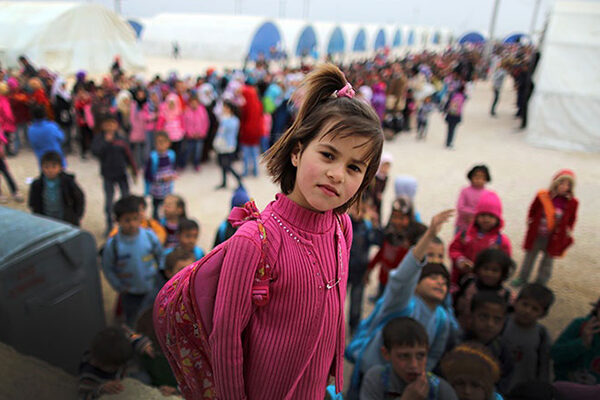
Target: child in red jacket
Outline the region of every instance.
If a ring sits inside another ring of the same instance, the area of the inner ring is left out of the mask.
[[[530,207],[528,215],[528,229],[523,247],[526,253],[519,276],[512,282],[513,286],[520,286],[527,283],[534,263],[539,252],[543,253],[538,272],[536,282],[545,286],[551,277],[553,258],[562,256],[568,247],[573,243],[572,232],[575,224],[578,205],[578,200],[574,197],[575,176],[574,172],[567,169],[562,169],[554,176],[549,190],[543,190],[539,191]]]
[[[475,259],[480,252],[488,248],[493,247],[501,249],[510,257],[511,255],[511,244],[509,238],[501,232],[504,224],[502,217],[502,206],[501,201],[496,193],[491,191],[487,191],[481,195],[477,206],[474,220],[466,231],[464,230],[457,233],[449,248],[449,254],[453,264],[451,275],[451,290],[456,291],[458,287],[461,277],[472,269]]]

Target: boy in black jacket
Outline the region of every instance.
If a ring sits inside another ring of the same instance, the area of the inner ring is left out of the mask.
[[[84,194],[75,180],[74,175],[68,174],[63,171],[61,155],[53,151],[44,153],[41,160],[42,175],[31,184],[29,195],[28,204],[33,213],[39,214],[70,223],[74,225],[79,226],[84,211],[85,201]]]
[[[119,125],[115,115],[107,113],[101,117],[101,125],[102,133],[95,135],[92,145],[92,152],[100,160],[100,164],[105,196],[105,212],[107,225],[106,232],[106,236],[112,229],[112,210],[114,194],[114,187],[118,184],[122,197],[129,195],[129,184],[127,174],[127,166],[131,167],[133,178],[136,179],[137,175],[137,167],[127,142],[117,136]]]

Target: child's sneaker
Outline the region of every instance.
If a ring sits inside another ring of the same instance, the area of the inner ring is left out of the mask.
[[[20,203],[24,202],[24,198],[21,194],[20,192],[17,192],[13,194],[13,198],[16,202]]]
[[[526,283],[519,277],[518,277],[511,281],[511,285],[514,287],[519,287],[524,285]]]

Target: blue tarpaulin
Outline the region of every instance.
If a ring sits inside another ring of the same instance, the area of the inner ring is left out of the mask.
[[[142,24],[134,20],[127,20],[127,21],[132,28],[133,28],[137,38],[139,39],[144,28]]]
[[[469,43],[476,44],[485,43],[486,41],[484,36],[478,32],[468,32],[464,34],[458,39],[458,44],[464,44]]]
[[[281,34],[275,25],[271,22],[267,22],[262,24],[255,34],[252,40],[249,51],[249,58],[252,60],[257,60],[261,54],[266,59],[270,59],[272,55],[271,53],[271,49],[277,48],[281,41]]]
[[[435,45],[439,45],[441,41],[441,36],[440,32],[435,32],[435,34],[433,36],[432,43]]]
[[[359,52],[363,52],[367,50],[366,45],[366,34],[364,29],[360,29],[355,39],[353,47],[353,51]]]
[[[526,34],[520,33],[515,33],[506,37],[503,41],[503,43],[508,44],[516,43],[520,42],[522,38],[526,38],[527,36]]]
[[[374,49],[377,50],[385,48],[386,44],[386,37],[385,33],[383,29],[380,29],[376,36],[375,42],[374,45]]]
[[[397,29],[394,36],[393,41],[392,47],[398,47],[402,45],[402,34],[400,30],[401,29]]]
[[[408,40],[408,45],[411,46],[415,44],[415,33],[412,29],[409,33]]]
[[[306,26],[302,32],[299,38],[296,50],[296,56],[303,56],[307,55],[316,56],[317,40],[316,34],[314,30],[311,26]]]
[[[328,54],[334,54],[343,53],[345,49],[345,38],[342,30],[340,27],[336,27],[333,32],[329,40],[327,51]]]

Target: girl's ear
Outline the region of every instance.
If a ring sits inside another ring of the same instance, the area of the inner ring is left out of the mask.
[[[294,167],[297,167],[302,153],[302,145],[298,142],[297,142],[290,156],[291,158],[291,162]]]

